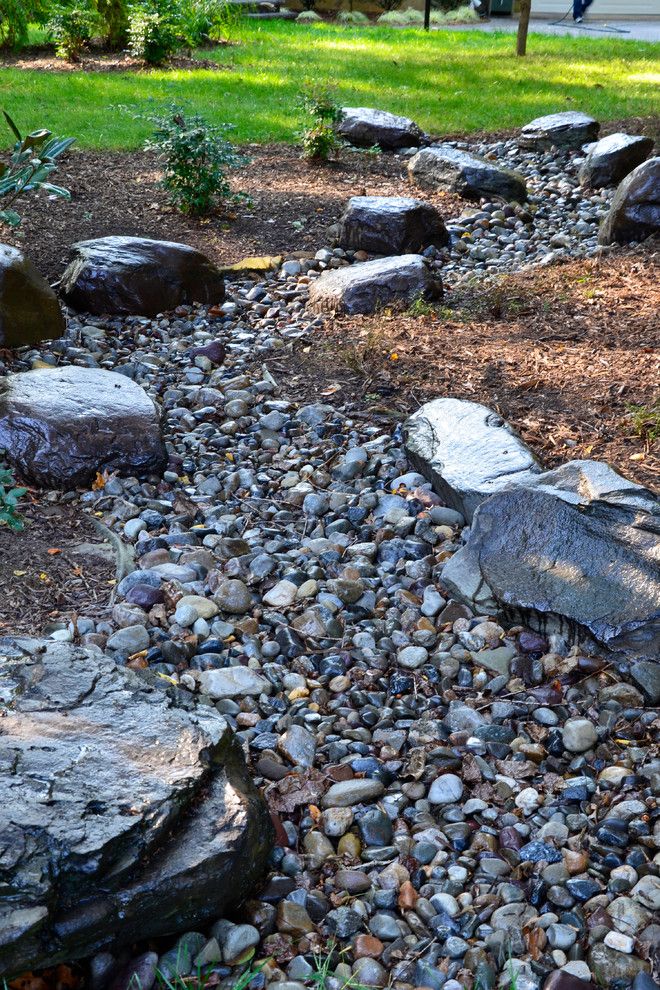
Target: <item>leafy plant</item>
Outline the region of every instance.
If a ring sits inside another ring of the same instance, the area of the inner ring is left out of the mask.
[[[131,55],[142,60],[151,65],[159,65],[182,47],[184,43],[181,13],[176,3],[171,0],[143,0],[128,7],[128,48]]]
[[[48,31],[55,43],[56,56],[64,59],[75,60],[90,39],[97,22],[96,13],[89,8],[56,6],[47,24]]]
[[[307,84],[300,93],[298,103],[310,120],[309,125],[300,132],[302,148],[302,157],[314,162],[327,161],[331,153],[343,145],[336,132],[336,126],[343,118],[343,111],[338,102],[334,90],[329,87]]]
[[[228,0],[184,0],[180,12],[182,32],[188,45],[192,48],[203,46],[213,42],[227,43],[228,39],[235,31],[243,16],[243,12],[240,6]]]
[[[363,26],[369,24],[369,19],[363,12],[350,10],[352,11],[341,11],[337,16],[337,21],[342,24]]]
[[[28,28],[31,23],[42,23],[46,15],[45,4],[44,0],[0,0],[0,47],[16,49],[25,45],[28,40]]]
[[[128,12],[126,0],[96,0],[97,10],[103,22],[105,33],[105,39],[112,48],[120,48],[124,46],[128,37]]]
[[[25,193],[42,189],[54,195],[70,199],[69,191],[48,181],[48,177],[57,167],[56,159],[74,143],[75,138],[57,138],[47,129],[37,130],[23,137],[7,111],[2,110],[5,120],[16,139],[9,164],[0,161],[0,221],[14,227],[20,224],[20,215],[11,207]]]
[[[200,115],[187,113],[180,107],[172,104],[167,111],[143,115],[155,125],[154,135],[145,143],[145,149],[156,152],[164,163],[163,187],[168,191],[171,200],[182,212],[193,215],[203,215],[220,203],[246,198],[244,194],[233,194],[227,180],[226,170],[247,164],[248,158],[238,152],[225,136],[232,126],[228,124],[216,126],[210,124]]]
[[[0,524],[5,525],[16,532],[22,531],[25,525],[22,517],[17,508],[19,500],[27,493],[27,489],[16,486],[13,472],[10,468],[0,467]]]
[[[660,400],[649,406],[630,404],[627,407],[630,418],[636,435],[647,442],[651,443],[660,438]]]

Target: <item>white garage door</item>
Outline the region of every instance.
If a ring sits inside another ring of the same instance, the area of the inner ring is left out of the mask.
[[[595,18],[616,19],[654,17],[660,19],[660,0],[595,0],[588,13]],[[532,15],[563,15],[572,5],[572,0],[532,0]]]

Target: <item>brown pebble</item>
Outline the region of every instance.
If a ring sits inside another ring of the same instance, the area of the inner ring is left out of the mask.
[[[401,910],[413,910],[418,899],[418,895],[410,881],[406,879],[401,886],[398,898],[398,905]]]
[[[383,943],[377,938],[371,935],[361,934],[356,937],[353,947],[353,950],[355,959],[362,958],[379,958],[384,949]]]

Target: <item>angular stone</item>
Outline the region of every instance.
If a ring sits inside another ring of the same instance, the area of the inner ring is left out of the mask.
[[[632,665],[630,673],[632,678],[638,685],[642,692],[653,705],[660,703],[660,664],[653,660],[646,661],[642,660]]]
[[[449,243],[449,236],[439,212],[430,204],[410,197],[357,196],[351,198],[340,221],[337,242],[342,248],[365,251],[385,255],[393,255],[409,253],[418,253],[430,246],[441,248]]]
[[[622,181],[617,189],[608,212],[601,225],[598,238],[600,244],[621,243],[640,241],[660,231],[660,155],[643,162]]]
[[[0,743],[0,775],[3,897],[0,907],[0,976],[91,955],[106,946],[131,943],[138,929],[146,940],[191,929],[221,915],[225,907],[244,898],[263,870],[272,840],[270,820],[263,803],[247,775],[241,749],[224,719],[210,707],[187,710],[96,650],[86,650],[62,643],[4,637],[0,641],[3,664],[2,697],[7,706]]]
[[[199,678],[201,691],[214,699],[239,698],[253,696],[258,696],[263,693],[270,694],[273,686],[264,677],[247,667],[237,666],[231,667],[202,671]]]
[[[475,515],[469,540],[450,560],[442,572],[442,582],[453,595],[500,613],[544,633],[557,632],[575,639],[591,639],[614,650],[624,650],[634,654],[654,656],[660,651],[660,540],[660,502],[651,492],[626,480],[604,464],[578,460],[526,481],[530,487],[498,493],[483,503]]]
[[[434,190],[440,189],[471,199],[498,197],[511,201],[524,202],[527,198],[525,178],[519,173],[505,169],[492,162],[447,144],[442,144],[422,149],[409,161],[408,170],[411,181],[421,188]]]
[[[650,973],[651,967],[649,962],[641,959],[635,955],[629,955],[611,948],[602,943],[597,943],[591,948],[588,958],[588,962],[596,983],[601,987],[608,987],[620,981],[625,985],[629,985],[640,972]]]
[[[586,114],[578,111],[565,111],[534,119],[522,128],[519,139],[521,147],[529,147],[548,148],[552,146],[561,147],[579,148],[586,143],[595,141],[601,127],[598,122]]]
[[[23,478],[42,486],[68,489],[89,484],[98,473],[106,469],[140,476],[162,472],[168,460],[161,432],[161,416],[158,408],[142,387],[123,375],[104,370],[71,366],[42,369],[9,375],[0,386],[0,448],[6,448],[8,458]]]
[[[493,494],[513,484],[524,484],[530,477],[541,473],[541,468],[531,451],[500,416],[483,405],[465,400],[444,398],[434,400],[424,405],[405,422],[404,430],[406,451],[413,465],[432,483],[435,490],[449,506],[460,512],[470,521],[480,503]]]
[[[75,309],[100,315],[106,313],[152,316],[180,305],[194,302],[215,304],[224,301],[224,282],[221,272],[204,254],[186,245],[174,242],[132,237],[111,236],[76,243],[72,247],[72,259],[62,278],[61,291],[67,302]]]
[[[648,137],[628,135],[624,133],[615,133],[599,140],[590,150],[579,172],[580,183],[584,186],[598,188],[617,184],[639,165],[646,160],[653,150],[654,140]]]
[[[383,150],[395,150],[400,148],[418,146],[424,139],[424,134],[417,124],[407,117],[398,116],[388,112],[371,108],[355,107],[343,107],[343,117],[337,127],[337,133],[350,144],[360,147],[369,147],[377,145]]]
[[[61,337],[65,330],[65,320],[55,293],[50,286],[20,249],[0,243],[0,347],[11,348],[35,345],[42,341]]]
[[[440,280],[434,279],[423,257],[413,254],[375,260],[325,272],[310,285],[309,308],[312,312],[343,312],[349,315],[374,313],[377,309],[394,303],[409,304],[418,298],[433,299],[441,294]]]

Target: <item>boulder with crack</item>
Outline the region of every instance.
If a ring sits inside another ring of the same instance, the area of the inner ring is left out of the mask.
[[[145,940],[189,930],[221,916],[226,907],[245,898],[261,875],[272,843],[272,829],[266,808],[248,776],[240,746],[225,720],[214,709],[171,697],[160,687],[151,687],[135,673],[116,666],[99,651],[61,643],[4,637],[0,641],[3,675],[0,691],[4,714],[0,744],[0,874],[2,886],[0,909],[0,977],[88,956],[103,947],[132,943],[138,935]]]
[[[500,167],[495,163],[447,144],[443,144],[421,149],[409,162],[408,168],[410,180],[421,188],[433,190],[440,189],[471,199],[499,197],[508,201],[524,202],[527,198],[527,190],[524,177],[520,173]]]
[[[654,157],[642,163],[623,180],[617,189],[608,212],[601,226],[598,239],[600,244],[623,243],[642,240],[660,232],[660,157]]]
[[[414,253],[380,259],[325,272],[310,285],[308,309],[313,312],[342,312],[349,315],[374,313],[380,308],[394,303],[409,304],[420,298],[431,299],[440,297],[442,289],[440,279],[433,276],[424,258]]]
[[[396,150],[402,148],[419,146],[425,139],[424,133],[415,122],[408,118],[373,108],[355,107],[343,107],[343,116],[337,127],[338,134],[348,143],[358,147],[371,147],[377,145],[383,150]]]
[[[42,341],[60,338],[65,330],[65,320],[55,293],[21,250],[0,243],[0,347],[11,348],[34,345]]]
[[[549,148],[553,146],[564,148],[578,148],[585,144],[596,140],[601,126],[595,119],[580,111],[565,111],[536,118],[522,128],[519,137],[519,142],[522,147],[539,148]]]
[[[431,246],[441,248],[449,244],[449,236],[441,216],[432,204],[410,197],[357,196],[351,198],[339,223],[337,243],[343,248],[387,255],[418,253]]]
[[[167,463],[167,454],[162,435],[160,411],[143,388],[124,375],[104,370],[74,366],[64,366],[51,369],[41,369],[9,375],[0,384],[0,448],[5,448],[7,458],[25,479],[41,486],[69,489],[92,482],[97,473],[107,469],[141,476],[161,473]]]
[[[72,259],[62,278],[61,291],[67,303],[77,310],[97,314],[119,314],[153,316],[181,305],[194,302],[216,304],[224,300],[224,282],[221,271],[200,251],[181,243],[133,237],[110,236],[76,243],[72,247]]]

